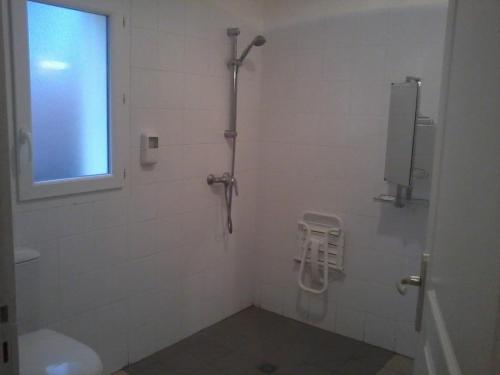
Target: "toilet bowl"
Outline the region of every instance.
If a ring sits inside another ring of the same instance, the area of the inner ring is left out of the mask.
[[[71,338],[51,330],[43,329],[19,336],[19,355],[20,375],[101,375],[103,370],[101,361],[95,352],[87,346]]]
[[[16,286],[18,298],[18,318],[20,335],[19,340],[19,375],[102,375],[103,367],[100,359],[96,353],[88,346],[60,333],[47,329],[35,330],[38,326],[38,302],[40,297],[38,291],[39,280],[38,276],[38,261],[41,253],[33,249],[25,248],[15,248],[16,274]]]

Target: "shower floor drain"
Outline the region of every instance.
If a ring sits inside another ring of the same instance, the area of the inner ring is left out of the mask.
[[[278,369],[278,367],[272,364],[268,363],[264,363],[260,365],[256,368],[261,372],[266,374],[270,374],[276,372]]]

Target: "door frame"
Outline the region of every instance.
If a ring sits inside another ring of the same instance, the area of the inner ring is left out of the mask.
[[[428,220],[426,249],[430,254],[429,268],[427,274],[427,279],[432,275],[433,267],[433,252],[436,235],[436,227],[438,210],[440,206],[441,177],[443,169],[445,143],[447,136],[447,129],[451,129],[447,119],[450,84],[455,46],[456,26],[458,14],[459,0],[449,0],[443,64],[438,123],[434,156],[434,165],[431,194],[431,201]],[[425,282],[430,288],[424,291],[424,300],[423,321],[427,323],[423,325],[423,331],[420,337],[416,363],[420,366],[414,370],[414,374],[423,375],[438,375],[443,372],[438,369],[445,369],[449,375],[463,375],[459,360],[442,312],[436,291],[432,290],[432,283]],[[496,339],[493,353],[500,353],[500,315],[496,321]],[[500,371],[500,357],[497,357],[496,363],[492,364]]]
[[[8,375],[18,374],[18,362],[17,329],[15,301],[14,253],[13,236],[11,189],[11,156],[9,126],[12,114],[12,98],[10,92],[11,77],[10,72],[10,58],[8,46],[9,29],[8,12],[9,12],[7,0],[0,0],[0,82],[4,83],[0,88],[0,373]],[[8,354],[8,360],[4,357]]]
[[[444,54],[442,70],[442,79],[438,119],[438,123],[434,153],[432,183],[427,229],[426,249],[430,254],[427,278],[432,271],[433,246],[436,218],[439,205],[440,179],[441,175],[446,129],[448,124],[446,118],[452,58],[453,54],[457,6],[457,0],[449,0],[444,48]],[[462,375],[459,364],[434,291],[430,290],[424,290],[424,307],[422,320],[432,325],[432,329],[436,332],[442,352],[451,375]],[[424,329],[420,336],[422,351],[419,355],[426,366],[425,370],[428,375],[437,375],[434,358],[430,348],[424,325]],[[425,285],[430,285],[426,281]]]

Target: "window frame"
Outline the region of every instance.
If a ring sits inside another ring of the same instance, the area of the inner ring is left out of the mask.
[[[28,34],[27,11],[27,0],[11,0],[11,51],[13,63],[14,118],[18,199],[21,201],[120,188],[124,186],[126,174],[125,161],[126,140],[128,124],[128,106],[126,102],[129,86],[129,35],[126,22],[128,14],[124,2],[117,0],[32,0],[40,3],[68,8],[108,16],[108,157],[109,169],[108,174],[35,182],[34,180],[31,138],[32,131]]]

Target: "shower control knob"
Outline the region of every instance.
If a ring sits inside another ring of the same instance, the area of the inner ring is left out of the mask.
[[[207,177],[207,184],[209,185],[213,185],[215,182],[216,178],[213,174],[209,174]]]
[[[231,179],[230,175],[226,172],[221,177],[217,177],[212,174],[209,174],[207,177],[207,184],[210,185],[221,183],[225,185],[229,184],[231,180]]]

